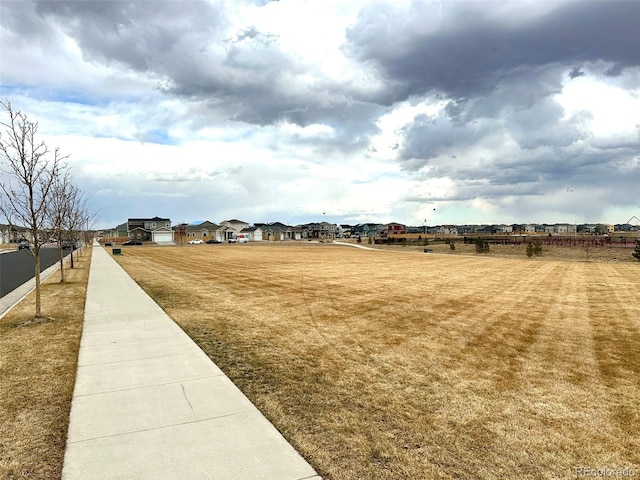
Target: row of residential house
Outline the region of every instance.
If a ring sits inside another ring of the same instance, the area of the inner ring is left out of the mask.
[[[0,244],[16,243],[20,240],[27,237],[29,232],[23,228],[19,228],[12,226],[4,224],[0,224]]]
[[[602,234],[613,233],[616,226],[607,224],[579,224],[557,223],[555,224],[516,224],[508,225],[504,224],[492,225],[445,225],[426,228],[426,233],[437,234],[465,235],[470,234],[549,234],[563,235],[581,233],[597,233]]]
[[[280,222],[250,224],[241,220],[233,219],[224,221],[217,224],[209,221],[195,222],[189,224],[183,223],[171,227],[171,220],[167,218],[153,217],[155,218],[132,218],[114,228],[100,231],[98,235],[104,238],[129,238],[134,240],[161,243],[184,241],[195,239],[225,241],[242,238],[248,241],[279,240],[328,239],[340,237],[338,226],[329,222],[311,223],[303,225],[293,226],[286,225]]]
[[[211,240],[223,242],[236,239],[247,241],[271,241],[360,237],[360,238],[377,237],[384,238],[398,235],[413,234],[444,235],[493,234],[539,234],[566,235],[587,233],[596,234],[611,234],[615,232],[640,231],[639,225],[621,224],[616,225],[600,224],[570,224],[566,223],[546,224],[454,225],[422,226],[409,226],[394,222],[385,224],[375,223],[364,223],[355,225],[337,224],[326,222],[311,223],[292,226],[278,222],[250,224],[236,219],[226,220],[217,224],[210,221],[202,221],[172,226],[169,218],[152,217],[154,218],[131,218],[115,228],[98,232],[99,236],[109,238],[129,238],[134,240],[164,243],[187,241],[194,239]]]
[[[301,240],[305,238],[332,238],[332,230],[329,223],[325,225],[317,224],[302,226],[289,226],[279,222],[250,224],[241,220],[232,219],[216,224],[209,221],[180,224],[174,227],[177,242],[184,239],[189,240],[198,238],[204,240],[211,239],[224,242],[229,240],[240,239],[247,241],[264,241]]]
[[[375,224],[370,223],[353,226],[341,225],[340,232],[350,236],[363,236],[386,237],[395,235],[410,234],[447,235],[492,234],[545,234],[560,235],[583,234],[612,234],[616,232],[623,232],[640,231],[640,226],[628,224],[570,224],[566,223],[544,224],[522,224],[466,225],[409,226],[396,223],[384,224]]]
[[[19,226],[4,224],[0,224],[0,244],[6,244],[17,243],[23,240],[32,241],[34,238],[32,232],[29,228]],[[42,229],[40,238],[45,241],[52,241],[51,231]]]

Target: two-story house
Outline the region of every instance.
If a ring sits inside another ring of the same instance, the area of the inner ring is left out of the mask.
[[[220,222],[220,227],[217,233],[218,237],[222,237],[223,242],[237,237],[238,234],[244,229],[250,227],[249,223],[239,220],[235,219],[231,219]]]
[[[396,222],[393,222],[383,225],[382,234],[383,237],[389,237],[389,236],[405,234],[407,233],[407,226]]]
[[[321,239],[333,239],[337,237],[338,226],[325,221],[317,223],[311,223],[300,226],[305,233],[306,238]]]
[[[383,228],[383,224],[373,223],[365,223],[361,224],[358,224],[351,229],[351,233],[352,237],[375,237],[379,235]]]
[[[0,244],[6,244],[18,242],[19,238],[22,238],[23,234],[19,233],[18,229],[9,225],[0,224]]]
[[[129,218],[127,222],[127,234],[130,239],[141,241],[149,241],[159,243],[166,243],[173,242],[174,238],[174,233],[171,227],[171,221],[167,218],[153,217],[155,218]]]
[[[454,225],[442,225],[437,227],[437,234],[442,235],[457,235],[458,233],[457,227]]]

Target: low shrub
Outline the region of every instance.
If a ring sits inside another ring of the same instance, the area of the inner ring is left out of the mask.
[[[490,249],[489,243],[486,240],[482,239],[477,239],[475,242],[475,246],[477,254],[478,253],[489,253]]]

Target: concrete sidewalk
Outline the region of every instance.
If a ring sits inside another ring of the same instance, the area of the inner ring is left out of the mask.
[[[307,463],[205,354],[128,275],[102,247],[94,246],[88,286],[84,324],[63,471],[63,480],[110,479],[224,479],[235,480],[250,479],[295,480],[320,478]]]

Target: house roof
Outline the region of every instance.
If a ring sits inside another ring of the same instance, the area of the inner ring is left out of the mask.
[[[186,225],[186,230],[189,231],[213,230],[216,230],[220,228],[220,226],[212,222],[208,221],[203,221],[203,222],[196,224],[192,224]]]
[[[0,224],[0,228],[9,229],[12,231],[26,230],[26,228],[21,226],[17,226],[8,224]]]
[[[226,220],[220,223],[239,223],[248,224],[248,222],[243,221],[235,219],[230,219],[232,220]]]
[[[170,218],[162,218],[155,216],[157,217],[149,218],[130,218],[129,217],[128,222],[139,222],[154,221],[158,222],[159,221],[170,222]]]
[[[256,224],[256,226],[258,226],[264,231],[269,231],[267,230],[276,231],[287,231],[292,229],[288,226],[280,222],[271,222],[273,223],[263,224]]]

